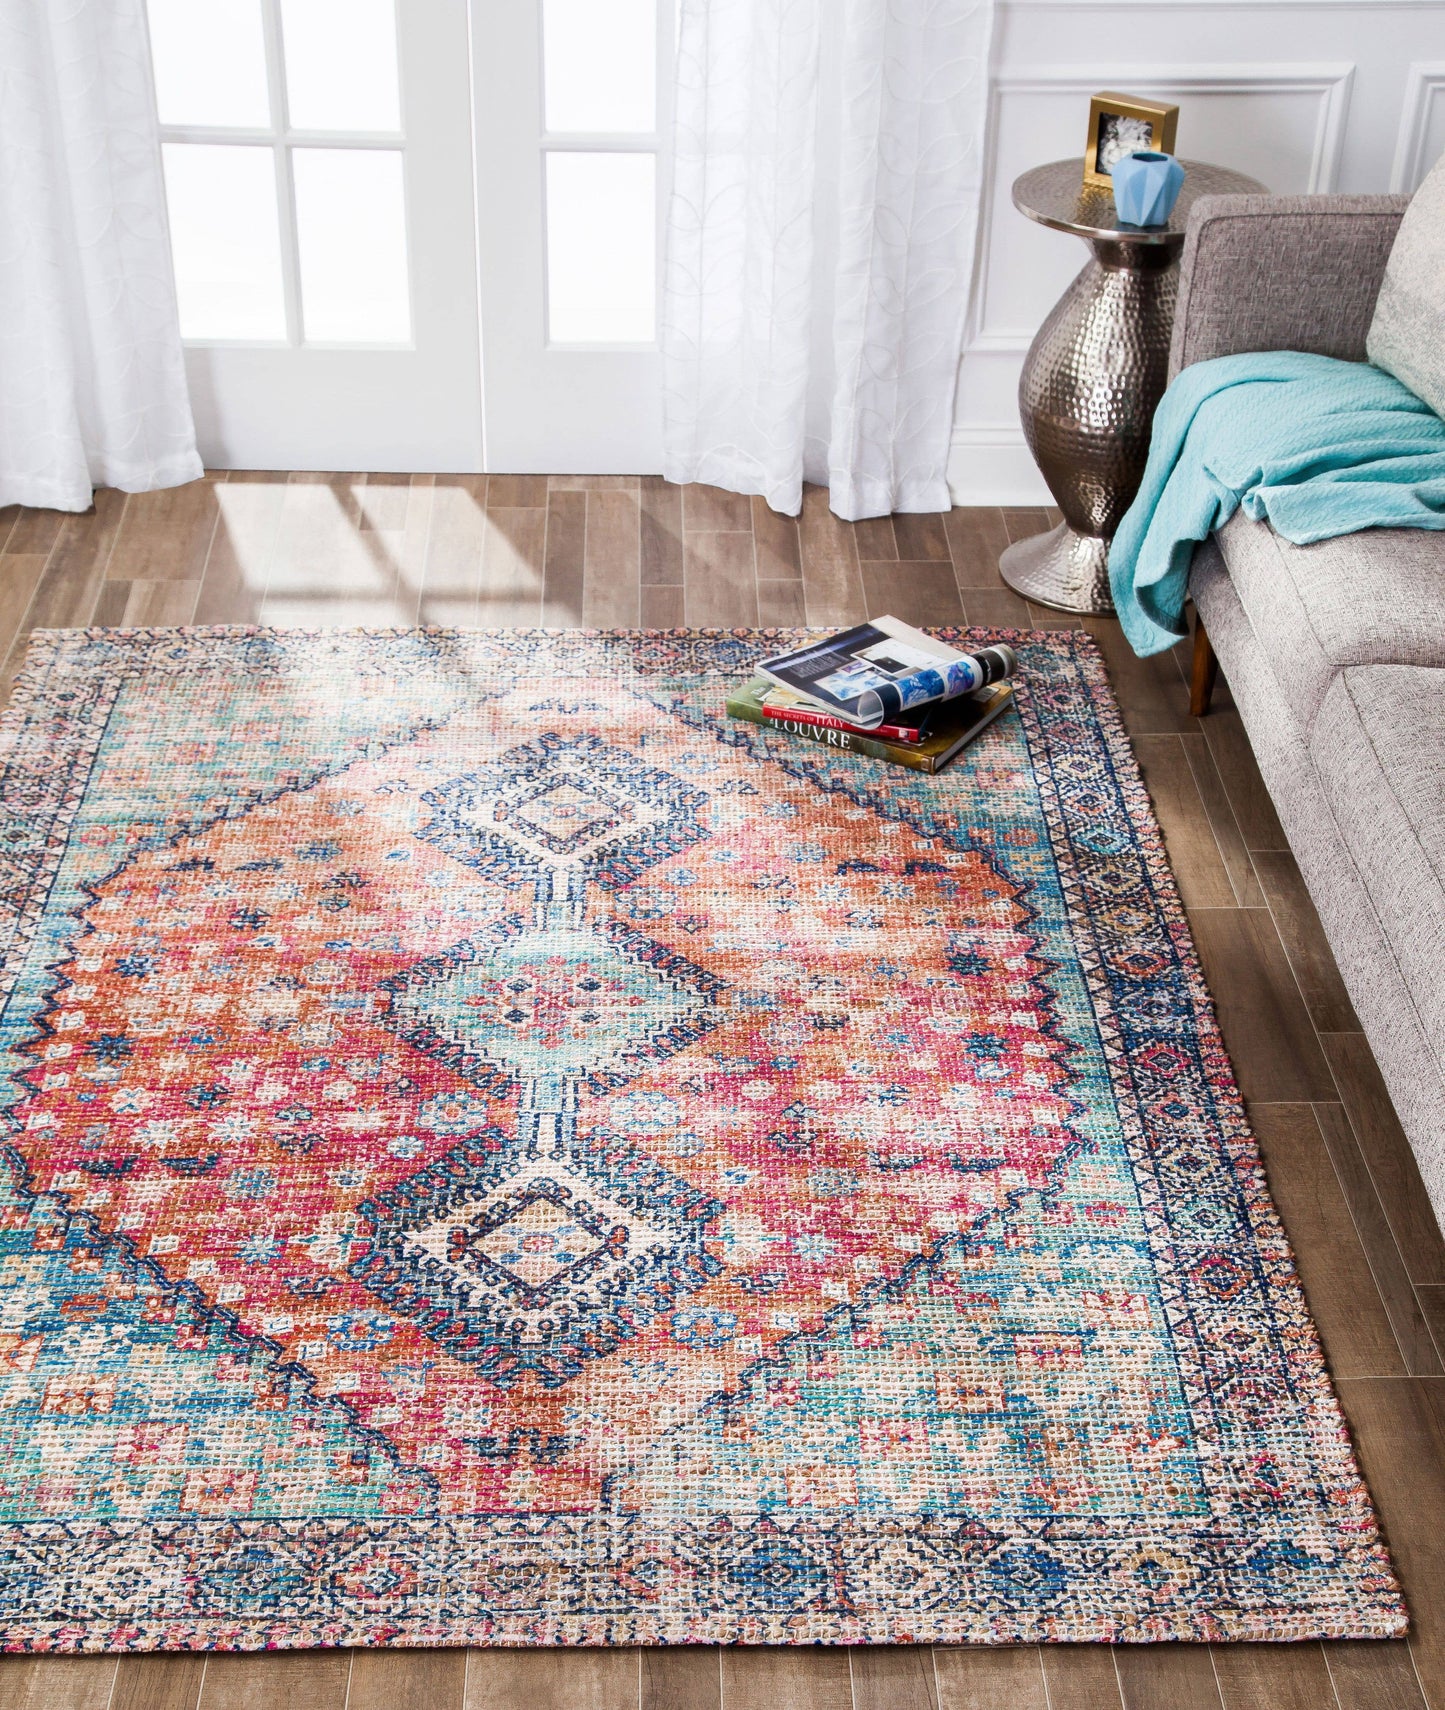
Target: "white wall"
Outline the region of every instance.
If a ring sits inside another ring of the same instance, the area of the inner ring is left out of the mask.
[[[1087,257],[1080,240],[1029,222],[1011,206],[1010,184],[1026,167],[1083,152],[1090,94],[1105,89],[1179,102],[1178,154],[1246,171],[1276,193],[1412,190],[1445,147],[1445,0],[1000,0],[977,287],[961,371],[950,479],[956,503],[1042,504],[1050,499],[1023,442],[1015,400],[1018,376],[1032,334]]]

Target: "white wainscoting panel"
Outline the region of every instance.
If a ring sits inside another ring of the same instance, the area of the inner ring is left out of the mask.
[[[1390,186],[1393,191],[1412,192],[1445,150],[1445,61],[1413,63],[1409,69],[1398,143]]]
[[[1178,154],[1243,170],[1277,193],[1412,189],[1445,147],[1445,0],[1058,0],[1001,0],[975,298],[960,376],[950,480],[957,503],[1045,504],[1050,497],[1024,445],[1017,412],[1017,379],[1030,338],[1087,256],[1080,241],[1034,224],[1012,207],[1011,185],[1021,171],[1047,160],[1082,156],[1090,95],[1102,88],[1179,102]]]

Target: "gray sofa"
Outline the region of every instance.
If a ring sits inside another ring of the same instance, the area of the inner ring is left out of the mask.
[[[1240,712],[1263,775],[1417,1159],[1438,1220],[1445,1225],[1445,533],[1380,528],[1298,548],[1240,514],[1194,553],[1190,593]],[[1203,198],[1193,209],[1185,247],[1170,369],[1238,351],[1289,348],[1360,361],[1387,256],[1407,200],[1396,196],[1264,197]],[[1196,652],[1196,694],[1203,690],[1207,658]]]

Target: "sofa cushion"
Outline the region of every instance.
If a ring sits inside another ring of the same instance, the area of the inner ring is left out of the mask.
[[[1346,668],[1332,682],[1319,707],[1307,742],[1339,832],[1369,891],[1383,933],[1412,998],[1417,1018],[1437,1061],[1445,1071],[1445,669],[1384,665]]]
[[[1371,529],[1302,546],[1285,541],[1265,522],[1253,522],[1239,511],[1219,534],[1220,547],[1236,591],[1260,643],[1271,659],[1282,689],[1301,725],[1308,729],[1337,669],[1381,663],[1445,667],[1445,531]]]
[[[1366,342],[1367,354],[1373,363],[1398,378],[1437,413],[1445,417],[1445,160],[1443,156],[1415,193],[1405,213],[1389,257]]]

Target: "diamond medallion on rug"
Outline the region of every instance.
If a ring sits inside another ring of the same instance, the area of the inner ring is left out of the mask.
[[[1091,640],[1081,634],[1009,634],[1022,659],[1019,708],[932,779],[727,722],[724,688],[781,634],[190,630],[54,632],[36,640],[0,748],[0,936],[8,1148],[0,1172],[0,1643],[11,1649],[237,1648],[352,1644],[1290,1639],[1399,1633],[1405,1614],[1256,1157],[1152,819]]]

